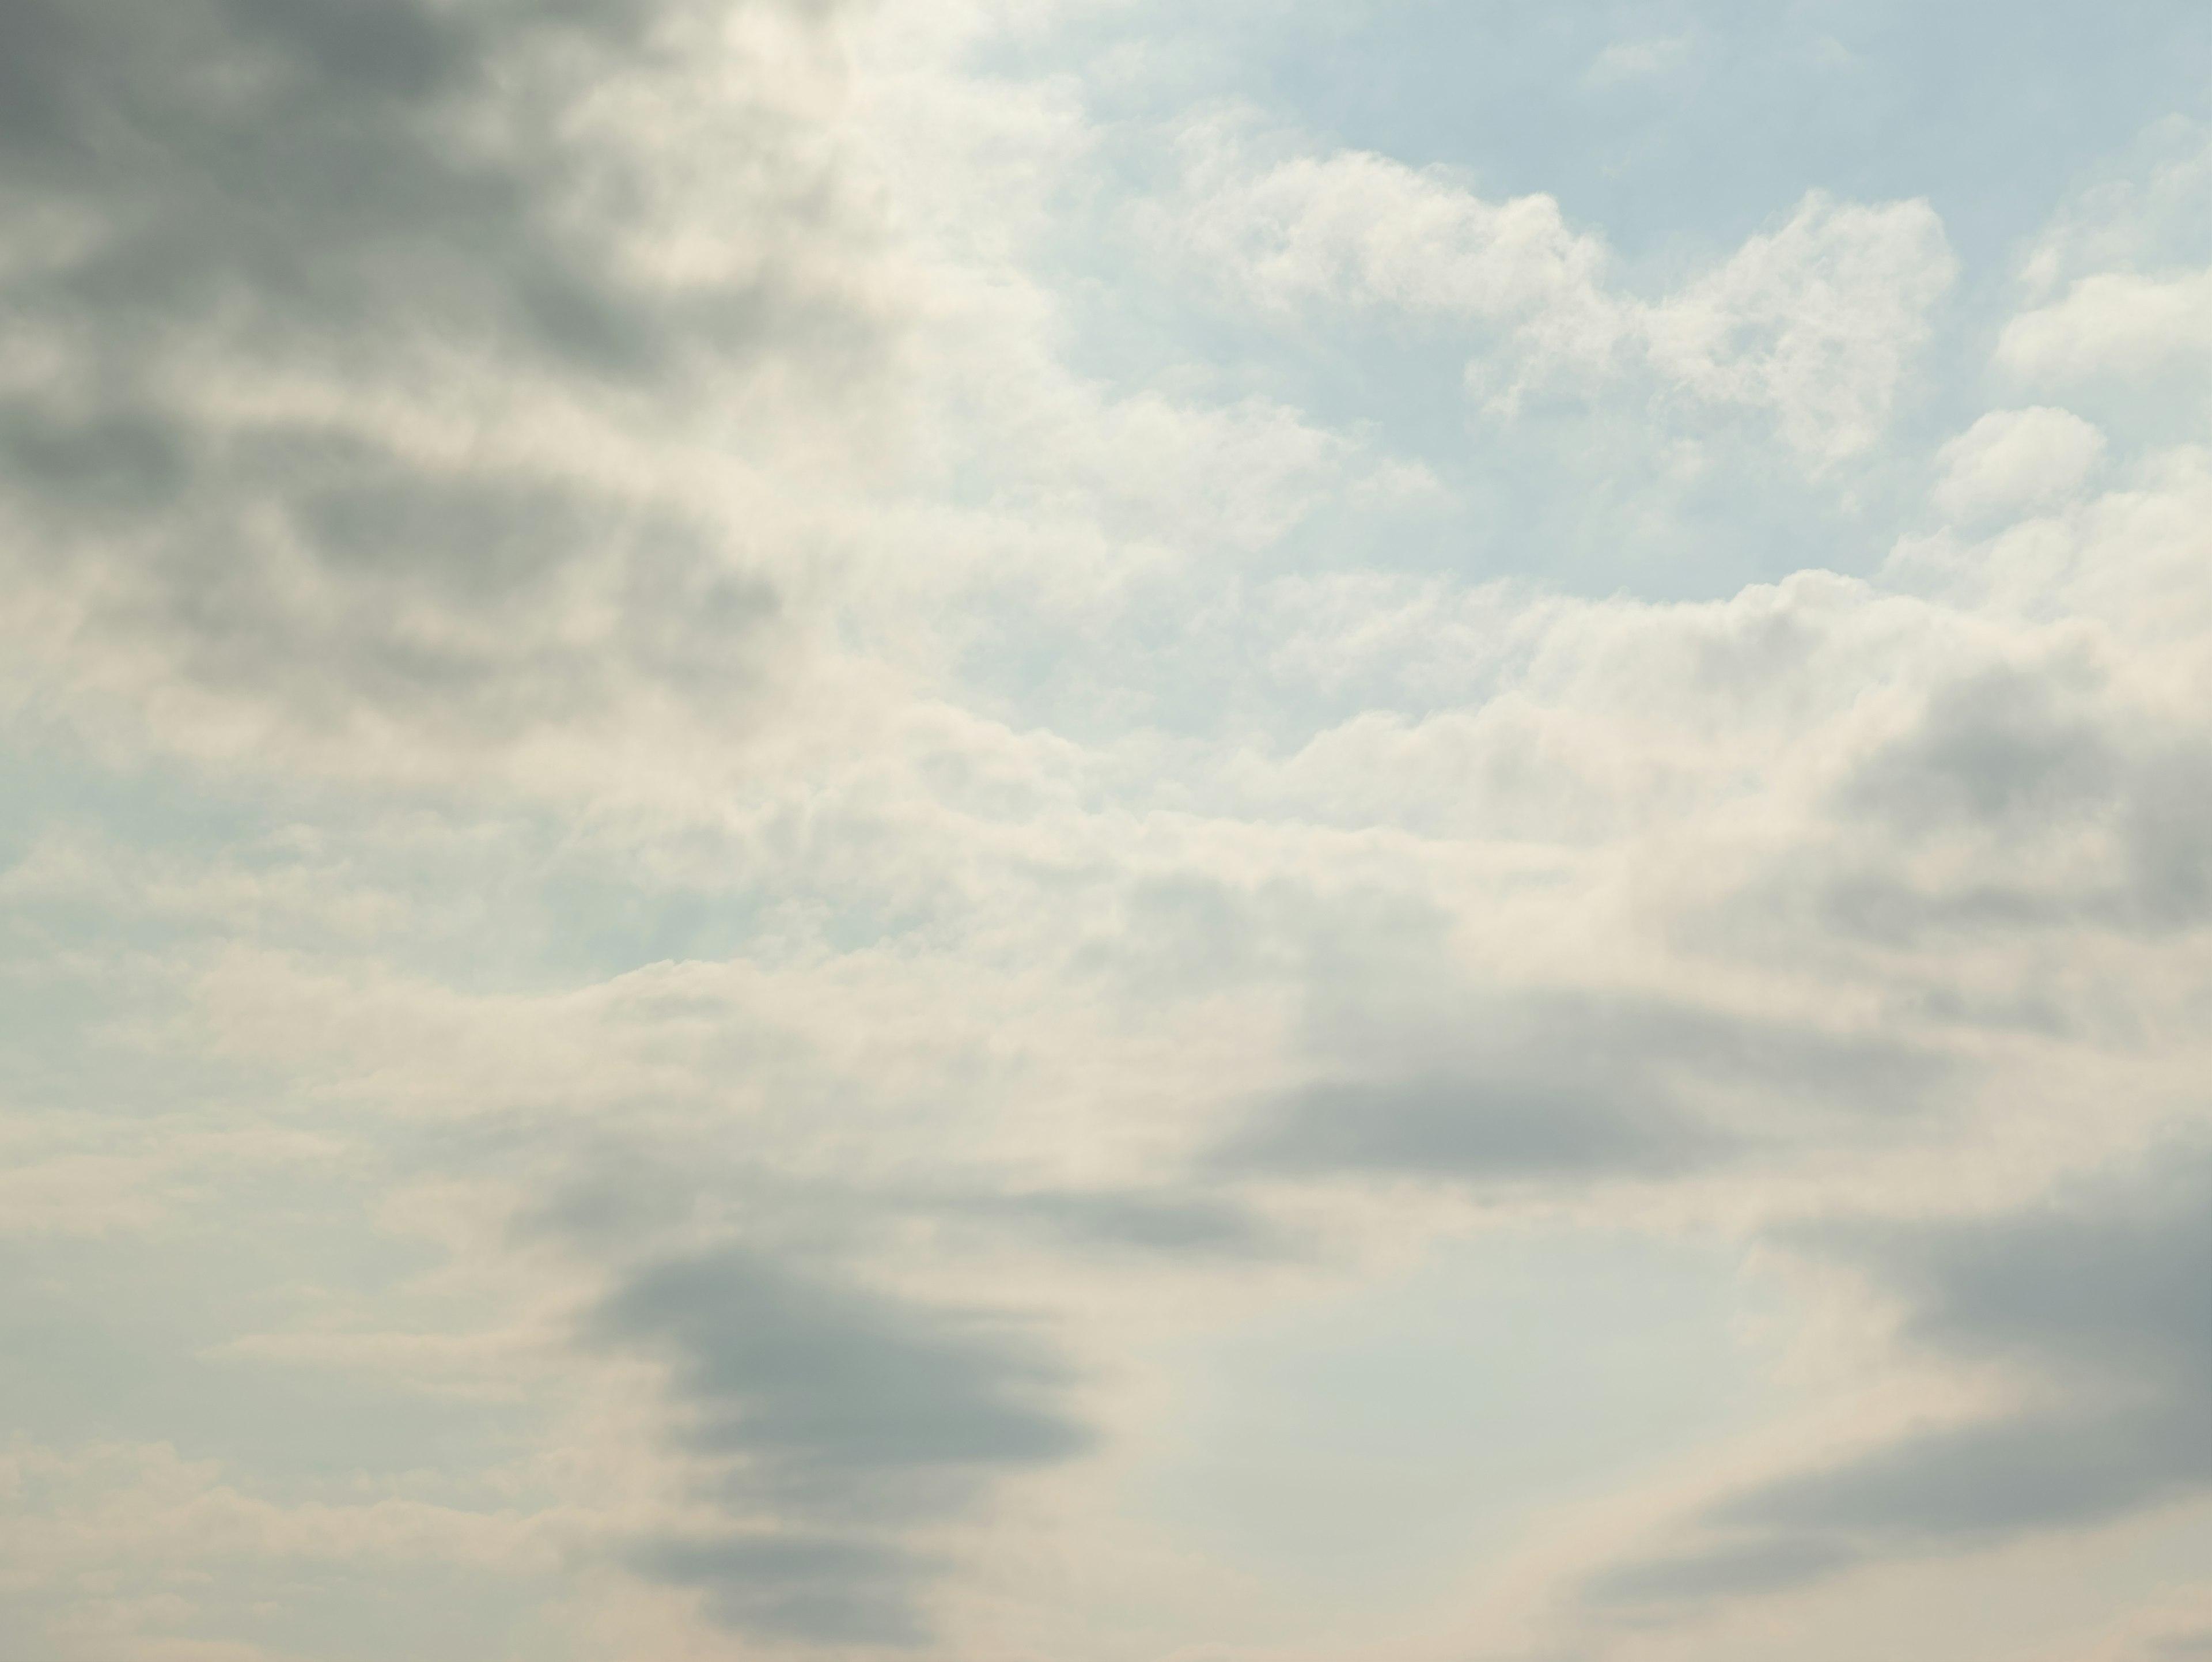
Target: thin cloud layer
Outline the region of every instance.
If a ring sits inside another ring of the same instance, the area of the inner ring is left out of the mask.
[[[1400,1080],[1316,1082],[1267,1107],[1215,1156],[1231,1169],[1285,1173],[1367,1172],[1472,1182],[1676,1175],[1755,1153],[1759,1147],[1831,1129],[1835,1119],[1893,1120],[1930,1111],[1942,1068],[1937,1058],[1887,1045],[1650,1002],[1559,998],[1489,1008],[1469,997],[1455,1011],[1474,1042],[1454,1036],[1438,1061]]]

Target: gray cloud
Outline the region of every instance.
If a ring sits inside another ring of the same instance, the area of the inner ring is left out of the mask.
[[[744,257],[679,280],[629,256],[653,233],[653,166],[616,131],[579,128],[577,102],[628,70],[666,65],[684,0],[505,0],[462,8],[408,0],[12,1],[0,18],[0,312],[38,373],[0,374],[0,547],[24,595],[46,594],[72,622],[79,670],[154,702],[175,682],[329,742],[351,729],[476,747],[611,709],[633,684],[671,692],[720,721],[743,721],[774,669],[781,597],[727,531],[678,506],[647,509],[551,457],[430,460],[390,428],[386,409],[438,403],[513,373],[565,387],[635,433],[680,406],[702,365],[724,379],[771,362],[797,368],[826,406],[868,383],[884,352],[884,320],[850,275],[868,259],[823,146],[801,143],[802,118],[730,82],[723,115],[750,147],[717,215]],[[244,415],[213,399],[234,369],[324,387],[331,413]],[[807,26],[821,7],[757,0]]]
[[[2014,822],[2095,809],[2108,801],[2120,781],[2121,759],[2078,689],[2061,687],[2055,675],[2008,669],[1978,674],[1940,687],[1931,697],[1917,729],[1870,758],[1846,787],[1852,805],[1918,831],[1961,818],[1980,822]]]
[[[182,326],[247,326],[270,345],[377,331],[388,351],[393,331],[445,330],[499,337],[607,374],[641,374],[665,359],[672,327],[702,323],[701,307],[659,305],[621,275],[606,244],[557,211],[586,160],[556,141],[557,84],[510,113],[530,126],[532,143],[495,147],[464,142],[458,119],[474,107],[514,94],[495,83],[526,48],[556,36],[604,54],[640,51],[655,19],[676,8],[635,0],[521,0],[460,9],[399,0],[185,0],[155,8],[127,0],[13,0],[4,25],[14,98],[0,135],[9,186],[32,201],[88,214],[97,229],[71,257],[43,259],[9,286],[12,306],[56,323],[96,323],[111,363],[125,360]],[[726,295],[704,311],[733,316],[745,310]]]
[[[2129,896],[2136,921],[2156,930],[2200,926],[2212,916],[2212,752],[2197,742],[2161,747],[2144,766],[2127,801],[2124,825],[2130,861]]]
[[[1554,997],[1504,1004],[1468,1004],[1466,1038],[1408,1044],[1415,1059],[1400,1072],[1324,1080],[1271,1103],[1212,1154],[1214,1165],[1232,1172],[1393,1172],[1458,1179],[1554,1178],[1600,1175],[1662,1176],[1710,1164],[1787,1135],[1808,1116],[1889,1117],[1923,1110],[1941,1070],[1937,1060],[1901,1047],[1642,1001]]]
[[[1834,1227],[1808,1235],[1803,1243],[1863,1265],[1907,1303],[1907,1336],[1929,1354],[2008,1368],[2025,1387],[2019,1407],[1974,1423],[1917,1434],[1837,1467],[1784,1476],[1717,1504],[1697,1520],[1699,1542],[1688,1550],[1616,1567],[1587,1589],[1593,1604],[1618,1610],[1678,1606],[1722,1595],[1760,1592],[1808,1583],[1858,1563],[1918,1552],[1988,1545],[2033,1532],[2105,1523],[2169,1501],[2212,1491],[2212,1152],[2172,1151],[2154,1169],[2011,1217],[1942,1225]]]
[[[1268,1230],[1246,1209],[1217,1197],[1122,1191],[1060,1191],[976,1197],[962,1208],[973,1215],[977,1209],[1040,1223],[1075,1244],[1176,1254],[1244,1254],[1267,1251],[1273,1244]]]
[[[972,1232],[995,1248],[1014,1237],[1024,1245],[1169,1255],[1252,1256],[1279,1251],[1282,1244],[1266,1221],[1232,1198],[1189,1187],[1037,1188],[977,1179],[930,1184],[848,1187],[834,1184],[805,1184],[744,1162],[726,1163],[696,1148],[650,1146],[635,1138],[597,1140],[550,1192],[550,1199],[518,1219],[518,1239],[550,1239],[637,1251],[674,1220],[721,1216],[729,1207],[782,1241],[850,1246],[883,1244],[884,1227],[915,1221]],[[511,1146],[503,1139],[494,1145],[498,1158],[511,1158]],[[518,1139],[543,1134],[534,1124]]]
[[[630,1567],[649,1579],[705,1592],[708,1613],[717,1624],[733,1631],[828,1643],[914,1646],[926,1642],[928,1632],[917,1616],[916,1604],[936,1566],[920,1555],[890,1547],[833,1537],[783,1535],[732,1535],[702,1538],[668,1537],[648,1543],[630,1555]]]
[[[252,435],[230,446],[221,476],[176,516],[191,529],[171,539],[163,559],[137,568],[116,622],[139,640],[167,647],[177,672],[204,686],[282,693],[295,720],[324,729],[339,728],[361,704],[429,730],[497,740],[535,726],[574,721],[608,704],[624,676],[643,676],[687,691],[750,692],[769,659],[779,598],[763,581],[726,567],[707,536],[668,516],[639,514],[543,478],[488,470],[433,471],[349,438],[295,432]],[[612,628],[570,629],[580,587],[595,594],[617,620]],[[240,510],[267,509],[283,530],[260,539],[239,526]],[[313,604],[290,581],[302,553],[313,563]]]
[[[2043,930],[2087,924],[2154,934],[2200,925],[2212,915],[2212,758],[2197,735],[2176,734],[2117,704],[2103,677],[2081,665],[2063,664],[1976,673],[1936,689],[1915,728],[1870,756],[1845,782],[1836,804],[1847,822],[1894,839],[1872,864],[1859,856],[1826,882],[1826,918],[1849,934],[1890,941],[1912,941],[1936,933]],[[1958,838],[1983,853],[1948,882],[1908,880],[1893,857],[1934,836]]]
[[[1607,1171],[1657,1175],[1700,1163],[1724,1147],[1724,1138],[1666,1103],[1635,1097],[1633,1081],[1533,1078],[1474,1069],[1383,1082],[1320,1084],[1291,1095],[1219,1152],[1229,1167],[1290,1172],[1394,1172],[1455,1178],[1573,1176]]]
[[[1058,1404],[1065,1374],[1030,1343],[968,1314],[915,1306],[789,1269],[756,1251],[733,1246],[659,1263],[634,1274],[600,1309],[592,1330],[599,1343],[658,1352],[671,1361],[678,1444],[696,1459],[700,1486],[738,1523],[769,1515],[782,1525],[773,1536],[749,1532],[646,1543],[632,1560],[646,1574],[705,1591],[716,1617],[734,1629],[837,1640],[908,1641],[923,1631],[916,1604],[929,1562],[902,1544],[901,1532],[952,1514],[994,1474],[1068,1459],[1089,1446],[1090,1434]]]

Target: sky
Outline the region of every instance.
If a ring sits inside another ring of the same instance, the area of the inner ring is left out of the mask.
[[[2176,1662],[2212,1654],[2212,11],[2188,0],[1521,3],[1471,0],[0,0],[0,1656],[22,1662]]]

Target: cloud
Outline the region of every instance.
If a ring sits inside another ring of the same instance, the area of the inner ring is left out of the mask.
[[[2212,355],[2212,271],[2161,277],[2130,272],[2100,272],[2075,281],[2062,301],[2023,313],[2006,325],[1994,356],[1998,368],[2030,382],[2063,385],[2106,374],[2139,380]]]
[[[1511,411],[1526,391],[1554,384],[1586,390],[1637,369],[1654,377],[1663,396],[1688,406],[1771,411],[1787,445],[1815,466],[1864,452],[1882,433],[1912,356],[1929,337],[1930,310],[1951,287],[1958,267],[1936,212],[1924,199],[1860,205],[1811,192],[1778,228],[1754,235],[1717,268],[1652,302],[1612,286],[1610,251],[1600,235],[1571,228],[1556,198],[1542,194],[1487,202],[1443,170],[1416,170],[1373,153],[1352,151],[1250,167],[1237,143],[1217,129],[1194,136],[1187,198],[1170,233],[1209,268],[1276,311],[1313,298],[1472,323],[1492,337],[1468,367],[1469,386],[1494,388],[1492,408]]]
[[[1687,34],[1615,41],[1608,45],[1593,59],[1581,77],[1581,85],[1594,91],[1608,91],[1620,87],[1666,80],[1679,75],[1691,64],[1696,43]]]
[[[962,1217],[995,1216],[1041,1225],[1066,1243],[1080,1247],[1116,1249],[1152,1254],[1249,1256],[1265,1253],[1276,1245],[1269,1231],[1257,1220],[1227,1199],[1203,1193],[1189,1196],[1133,1191],[986,1193],[963,1197],[947,1208]]]
[[[1315,295],[1353,305],[1385,305],[1468,317],[1543,332],[1565,348],[1605,352],[1613,311],[1601,286],[1607,252],[1601,239],[1568,228],[1556,199],[1536,194],[1492,204],[1474,195],[1446,173],[1418,171],[1372,152],[1344,152],[1324,159],[1297,158],[1258,173],[1245,173],[1241,157],[1218,134],[1198,135],[1197,200],[1183,232],[1267,301],[1283,306]]]
[[[1257,1633],[1294,1599],[1128,1507],[1117,1459],[1175,1414],[1161,1354],[1371,1253],[1401,1262],[1478,1209],[1741,1219],[1878,1190],[1948,1204],[2136,1135],[2192,1077],[2212,864],[2202,704],[2203,457],[2143,458],[2056,407],[1996,411],[1930,458],[1869,460],[1899,419],[1956,262],[1929,205],[1808,196],[1651,293],[1563,203],[1358,151],[1284,159],[1209,131],[1160,229],[1244,302],[1225,344],[1206,299],[1122,283],[1117,135],[1073,80],[1020,82],[998,11],[782,4],[47,0],[0,16],[0,701],[69,754],[46,807],[0,791],[0,916],[17,1093],[69,1108],[0,1140],[22,1260],[155,1361],[189,1355],[244,1446],[283,1468],[363,1464],[438,1494],[223,1534],[225,1598],[261,1559],[313,1558],[334,1588],[434,1559],[575,1581],[527,1598],[580,1656],[896,1645],[1073,1654]],[[2195,1239],[2154,1200],[1806,1239],[1897,1292],[1927,1357],[2018,1379],[2003,1414],[1755,1478],[1591,1592],[1608,1612],[1683,1612],[2014,1533],[2134,1514],[2191,1476],[2163,1316],[2087,1327]],[[1758,521],[1747,475],[1705,487],[1768,564],[1875,560],[1891,512],[1950,517],[1874,579],[1813,569],[1690,604],[1571,598],[1557,551],[1588,530],[1678,594],[1705,581],[1581,488],[1656,431],[1679,483],[1741,429],[1763,472],[1848,479]],[[1394,341],[1360,375],[1440,356],[1446,398],[1406,431],[1325,425],[1315,376],[1256,334],[1351,314]],[[157,1558],[231,1507],[87,1517],[55,1608],[97,1604],[101,1552]],[[1472,356],[1474,393],[1528,424],[1478,430],[1525,524],[1438,457],[1468,437],[1449,375]],[[95,1255],[119,1288],[222,1283],[241,1307],[133,1315],[90,1292]],[[134,1386],[118,1435],[190,1437],[191,1404]],[[489,1655],[535,1637],[485,1623],[378,1653]],[[38,1415],[76,1410],[70,1357],[29,1345]],[[1553,394],[1605,405],[1571,455],[1538,417]],[[464,1446],[415,1430],[469,1401],[509,1408]],[[132,796],[161,750],[239,764]],[[285,1432],[251,1379],[282,1371],[314,1412]],[[1395,478],[1450,522],[1418,544],[1382,486]],[[269,1653],[317,1654],[352,1621],[342,1600],[299,1631]],[[1044,1562],[1064,1553],[1109,1592],[1069,1598]],[[1346,1635],[1376,1616],[1313,1574]],[[1534,577],[1479,581],[1517,539]],[[204,1642],[266,1631],[222,1604]],[[2166,1217],[2138,1263],[2106,1237]]]
[[[99,338],[73,342],[101,355],[169,345],[187,324],[238,350],[255,341],[366,360],[442,334],[510,346],[574,368],[628,378],[665,368],[683,336],[766,349],[783,307],[805,300],[786,265],[764,260],[744,286],[641,282],[630,245],[653,228],[646,213],[616,219],[592,191],[613,182],[629,158],[611,144],[578,149],[560,131],[593,74],[622,78],[646,62],[659,34],[687,27],[686,9],[668,0],[518,0],[464,12],[408,0],[373,7],[346,0],[280,6],[255,0],[188,0],[155,13],[112,0],[62,8],[29,0],[10,9],[14,70],[40,93],[20,104],[5,134],[13,190],[33,200],[73,209],[99,228],[74,254],[13,285],[14,301],[58,332],[97,325]],[[768,137],[776,118],[763,100],[747,113]],[[762,235],[787,240],[799,223],[786,213]]]
[[[933,1316],[855,1291],[815,1284],[755,1255],[734,1249],[653,1265],[629,1280],[602,1310],[597,1330],[603,1336],[668,1345],[676,1361],[674,1385],[688,1415],[681,1438],[695,1452],[746,1458],[738,1481],[831,1513],[878,1507],[899,1477],[1066,1458],[1085,1445],[1078,1427],[1042,1403],[1059,1381],[1055,1371],[1015,1345],[952,1316]]]
[[[489,7],[197,0],[161,8],[30,0],[9,10],[10,70],[32,88],[0,131],[9,210],[0,240],[0,294],[15,323],[0,368],[0,513],[20,659],[79,709],[145,724],[188,752],[278,751],[309,765],[446,776],[501,757],[563,730],[587,748],[641,709],[673,706],[723,733],[744,731],[793,657],[779,516],[756,501],[740,533],[724,486],[683,482],[702,386],[732,414],[792,374],[818,389],[812,423],[780,392],[781,433],[840,428],[840,387],[857,392],[885,359],[891,332],[865,218],[842,207],[819,8],[756,6],[741,32],[676,0],[514,0]],[[707,182],[659,155],[659,121],[711,93],[721,136],[750,158]]]
[[[1717,270],[1666,297],[1649,313],[1650,354],[1662,377],[1702,399],[1772,411],[1790,446],[1808,458],[1832,461],[1864,451],[1881,435],[1912,355],[1929,337],[1929,313],[1955,279],[1957,266],[1936,212],[1924,199],[1874,204],[1841,204],[1818,192],[1808,193],[1783,227],[1752,237]]]
[[[1706,1162],[1726,1148],[1724,1138],[1669,1106],[1578,1081],[1436,1075],[1370,1085],[1322,1084],[1298,1092],[1222,1150],[1219,1159],[1228,1169],[1304,1175],[1393,1174],[1461,1181],[1567,1178],[1613,1173],[1662,1176]]]
[[[1916,722],[1861,758],[1833,799],[1854,819],[1887,832],[1880,844],[1860,843],[1855,870],[1835,874],[1836,921],[1882,933],[1952,929],[2061,930],[2085,924],[2156,935],[2195,927],[2212,904],[2212,870],[2201,850],[2212,760],[2197,734],[2136,704],[2111,667],[2064,652],[2053,658],[1972,669],[1929,687]]]
[[[1692,1519],[1686,1548],[1615,1566],[1586,1589],[1592,1604],[1616,1611],[1682,1609],[1718,1598],[1782,1591],[1883,1560],[1997,1545],[2023,1536],[2101,1524],[2212,1490],[2212,1306],[2204,1293],[2212,1263],[2212,1159],[2200,1145],[2166,1150],[2144,1171],[2085,1185],[2028,1209],[1969,1221],[1837,1224],[1802,1233],[1799,1244],[1861,1267],[1902,1304],[1904,1339],[1928,1355],[2008,1380],[2008,1402],[1991,1414],[1905,1435],[1836,1465],[1777,1476],[1718,1501]]]
[[[1933,495],[1937,507],[1954,519],[1969,520],[1992,514],[2035,508],[2065,499],[2081,489],[2103,458],[2105,436],[2093,425],[2067,411],[2037,405],[2024,410],[1994,411],[1982,417],[1965,433],[1946,443],[1936,455],[1942,475]]]
[[[2202,426],[2197,400],[2212,339],[2206,317],[2212,301],[2212,135],[2201,120],[2175,113],[2148,122],[2118,167],[2101,171],[2068,199],[2034,239],[2020,266],[2021,307],[2002,325],[1991,366],[2016,386],[2067,389],[2080,397],[2102,399],[2108,425],[2158,429],[2184,438]]]
[[[776,1639],[799,1639],[812,1644],[921,1645],[929,1636],[915,1608],[916,1598],[934,1566],[927,1560],[897,1549],[842,1539],[780,1534],[658,1540],[635,1549],[628,1561],[635,1571],[653,1580],[704,1592],[711,1619],[726,1629]]]
[[[1492,1001],[1469,997],[1457,1012],[1460,1032],[1361,1044],[1370,1055],[1403,1047],[1402,1068],[1365,1080],[1325,1079],[1267,1105],[1212,1157],[1227,1172],[1304,1176],[1395,1175],[1471,1183],[1672,1177],[1744,1156],[1765,1141],[1788,1139],[1792,1124],[1840,1114],[1884,1121],[1925,1109],[1940,1066],[1900,1048],[1653,1001],[1564,995]]]
[[[2121,764],[2100,710],[2068,674],[2070,665],[2060,664],[1997,667],[1939,683],[1931,690],[1917,725],[1863,760],[1845,788],[1847,800],[1917,834],[1945,823],[1996,824],[2031,832],[2039,823],[2104,807],[2118,784]]]
[[[804,1635],[815,1640],[917,1641],[924,1630],[917,1607],[928,1562],[899,1542],[900,1531],[953,1514],[991,1475],[1065,1461],[1087,1448],[1091,1434],[1058,1405],[1064,1375],[1024,1342],[955,1312],[927,1309],[793,1271],[757,1251],[732,1247],[655,1263],[628,1276],[599,1310],[592,1328],[597,1343],[657,1352],[670,1360],[677,1441],[696,1462],[698,1483],[738,1520],[776,1523],[775,1531],[665,1537],[639,1545],[629,1562],[644,1574],[707,1591],[717,1620],[744,1631]]]
[[[333,1624],[379,1654],[483,1655],[521,1610],[556,1596],[570,1520],[506,1497],[476,1506],[419,1498],[404,1480],[388,1485],[362,1481],[336,1501],[291,1500],[282,1480],[258,1492],[214,1462],[183,1459],[167,1443],[100,1442],[54,1450],[18,1437],[0,1448],[0,1488],[10,1500],[0,1525],[0,1640],[13,1655],[50,1662],[102,1662],[112,1657],[289,1659],[329,1654]]]

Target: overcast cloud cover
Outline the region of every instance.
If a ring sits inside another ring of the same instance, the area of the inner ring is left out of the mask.
[[[13,1662],[2165,1662],[2212,1654],[2212,18],[2197,3],[1498,3],[954,0],[0,0],[0,1653]]]

